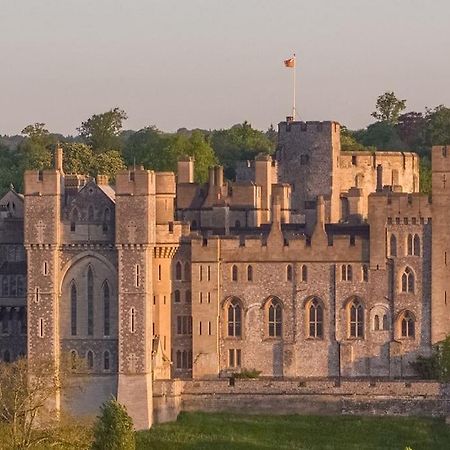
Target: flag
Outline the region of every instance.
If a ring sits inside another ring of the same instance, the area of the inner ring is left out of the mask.
[[[295,68],[295,57],[293,57],[286,60],[284,60],[284,63],[285,67],[291,68]]]

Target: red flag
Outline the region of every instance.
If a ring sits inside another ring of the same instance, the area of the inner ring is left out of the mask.
[[[295,68],[295,57],[293,57],[286,60],[284,60],[284,63],[285,67],[291,68]]]

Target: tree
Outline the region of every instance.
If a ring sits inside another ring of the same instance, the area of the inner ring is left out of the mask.
[[[432,109],[427,108],[425,116],[426,121],[425,130],[425,144],[429,147],[436,145],[448,145],[450,142],[450,108],[445,107],[443,104]]]
[[[116,399],[112,399],[101,406],[101,415],[97,417],[97,420],[94,426],[94,442],[92,446],[93,450],[135,450],[135,438],[132,419],[128,414],[124,406],[118,403]]]
[[[377,149],[374,147],[367,147],[362,144],[356,140],[355,135],[359,132],[355,132],[348,130],[346,126],[341,126],[340,132],[341,150],[344,151],[374,151]]]
[[[401,112],[406,108],[406,100],[400,100],[395,96],[394,92],[387,92],[377,98],[376,106],[376,110],[371,115],[379,121],[388,123],[391,125],[395,125]]]
[[[114,180],[117,173],[121,170],[126,169],[126,166],[123,160],[121,155],[118,151],[114,150],[109,151],[105,152],[95,155],[94,156],[91,164],[89,173],[94,176],[101,174],[108,175],[110,180]]]
[[[69,368],[63,361],[56,375],[54,369],[54,364],[50,359],[43,357],[34,360],[32,368],[24,357],[12,363],[0,363],[0,422],[5,423],[5,430],[10,448],[19,449],[24,449],[45,443],[47,447],[65,440],[58,420],[58,416],[50,406],[56,395],[64,388],[66,392],[70,389]],[[78,443],[77,448],[82,448],[81,442]]]
[[[424,136],[426,120],[422,113],[412,111],[407,113],[400,115],[395,128],[401,140],[404,142],[408,149],[422,153],[424,144]]]
[[[368,126],[367,129],[355,131],[353,135],[357,141],[368,147],[374,147],[379,150],[405,150],[406,148],[405,144],[403,143],[398,134],[395,127],[390,123],[386,121],[377,122]]]
[[[117,107],[107,112],[100,114],[95,114],[81,124],[81,126],[77,129],[85,143],[89,145],[93,149],[94,153],[101,153],[110,150],[120,150],[122,144],[120,136],[123,121],[127,119],[126,112]]]
[[[22,170],[41,170],[50,168],[52,163],[52,149],[56,143],[56,140],[54,136],[50,134],[43,123],[36,123],[33,125],[29,125],[22,130],[22,134],[26,135],[26,137],[19,146],[19,150],[21,161],[21,166]]]
[[[94,158],[93,150],[85,144],[73,142],[61,144],[64,153],[63,164],[64,172],[68,174],[90,174]]]

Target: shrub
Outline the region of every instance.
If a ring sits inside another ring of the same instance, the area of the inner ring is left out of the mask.
[[[92,446],[92,450],[135,450],[135,438],[132,419],[128,414],[124,406],[118,403],[116,399],[112,399],[101,406],[101,415],[97,417],[97,421],[94,426],[94,442]]]
[[[247,369],[243,369],[241,372],[233,374],[235,378],[248,379],[258,378],[262,372],[255,369],[250,369],[252,370]]]

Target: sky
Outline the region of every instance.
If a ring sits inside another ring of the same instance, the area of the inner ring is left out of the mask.
[[[354,130],[370,123],[377,96],[392,89],[399,98],[407,99],[407,109],[419,111],[442,104],[450,105],[450,1],[442,0],[92,0],[0,0],[0,134],[16,134],[30,123],[44,122],[50,131],[73,135],[83,119],[118,106],[128,113],[125,129],[138,129],[152,124],[165,131],[174,131],[181,127],[210,129],[227,127],[245,120],[261,130],[284,119],[292,107],[292,69],[284,68],[282,62],[294,52],[297,56],[297,113],[300,120],[336,120]]]

